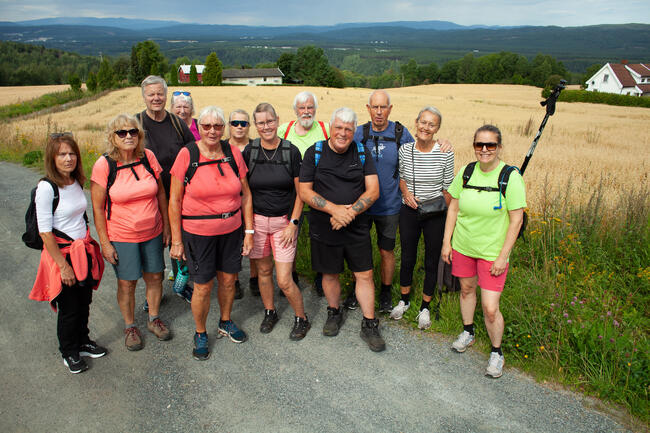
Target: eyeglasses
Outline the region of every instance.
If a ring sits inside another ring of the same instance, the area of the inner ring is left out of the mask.
[[[249,124],[249,122],[244,120],[232,120],[231,122],[230,120],[230,125],[234,127],[247,127]]]
[[[171,94],[174,96],[184,95],[185,96],[190,96],[191,94],[191,92],[185,91],[175,91]]]
[[[125,138],[127,135],[127,133],[132,137],[138,136],[139,132],[139,129],[135,128],[134,128],[127,130],[123,130],[125,129],[114,131],[114,133],[120,138]]]
[[[223,124],[201,124],[202,129],[207,132],[213,129],[216,131],[222,130],[223,129],[225,125]]]
[[[255,122],[255,124],[258,128],[271,127],[275,124],[277,119],[273,119],[265,122]]]
[[[475,150],[478,151],[482,150],[484,146],[488,151],[494,151],[498,147],[498,143],[494,142],[474,142],[473,145]]]
[[[56,139],[62,137],[73,137],[73,133],[71,132],[58,132],[56,133],[50,133],[49,136],[52,139]]]

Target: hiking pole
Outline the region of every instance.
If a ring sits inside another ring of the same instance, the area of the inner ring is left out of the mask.
[[[563,79],[557,84],[548,98],[544,101],[540,102],[541,106],[546,106],[546,114],[532,143],[526,155],[523,163],[519,171],[522,176],[532,156],[543,131],[550,116],[552,116],[555,112],[555,106],[561,91],[566,88],[567,81]]]

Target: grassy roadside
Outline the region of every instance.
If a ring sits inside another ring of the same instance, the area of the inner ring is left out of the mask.
[[[647,186],[621,193],[616,211],[604,214],[600,205],[605,190],[602,185],[595,190],[590,201],[584,206],[571,206],[571,184],[561,191],[548,191],[546,197],[556,197],[543,203],[539,209],[533,209],[526,239],[518,241],[511,257],[511,269],[501,303],[506,325],[503,345],[508,365],[520,368],[538,379],[560,383],[581,392],[621,405],[642,423],[650,421],[650,406],[648,402],[650,361],[649,356],[650,302],[650,201]],[[0,132],[0,159],[38,168],[42,167],[42,142],[36,143],[17,132],[7,129]],[[439,318],[427,332],[437,332],[452,336],[460,333],[460,317],[457,294],[444,294]],[[412,295],[413,307],[405,315],[404,322],[413,327],[420,303],[423,274],[423,252],[421,244]],[[312,275],[309,258],[308,228],[306,223],[299,239],[298,271],[304,275]],[[483,323],[482,311],[478,307],[475,319],[477,326],[477,347],[487,353],[490,347]],[[82,148],[82,161],[88,177],[98,154]],[[399,296],[399,280],[397,271],[394,280],[393,298],[395,303]],[[379,259],[376,248],[374,254],[377,280]],[[350,287],[351,275],[346,271],[344,285]],[[396,253],[399,262],[400,251],[398,238]]]

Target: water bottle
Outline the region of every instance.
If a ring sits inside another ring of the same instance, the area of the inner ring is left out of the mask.
[[[178,294],[184,290],[189,278],[188,268],[185,262],[179,260],[175,260],[177,264],[178,270],[176,277],[173,284],[173,291]]]

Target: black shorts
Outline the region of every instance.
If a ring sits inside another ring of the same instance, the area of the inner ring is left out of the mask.
[[[339,246],[333,246],[311,239],[311,254],[312,268],[314,271],[328,274],[341,274],[344,270],[344,259],[351,272],[363,272],[373,269],[372,248],[370,237],[368,236],[366,241],[352,245],[348,244]]]
[[[242,234],[243,228],[242,226],[230,233],[213,236],[203,236],[190,233],[183,230],[182,235],[189,274],[194,282],[201,284],[207,283],[213,279],[218,271],[231,274],[236,274],[241,270]]]
[[[377,237],[377,244],[379,249],[387,251],[393,251],[395,247],[397,230],[399,222],[399,214],[393,215],[368,215],[375,226]]]

